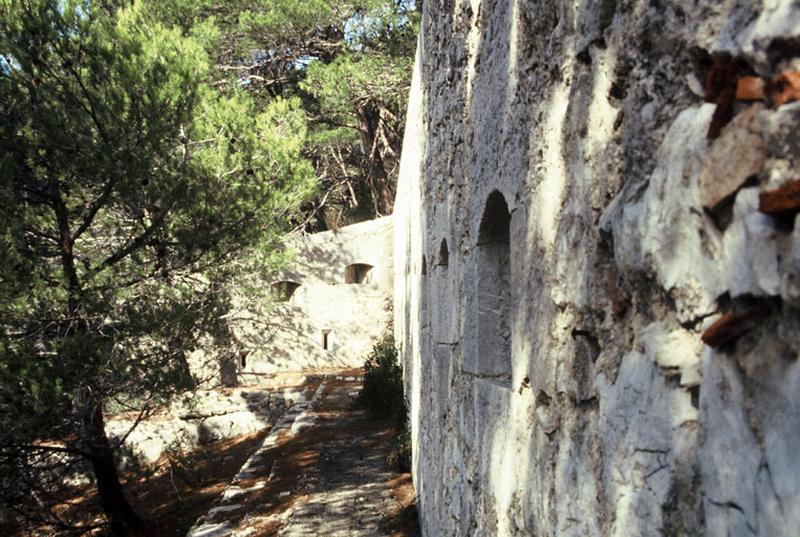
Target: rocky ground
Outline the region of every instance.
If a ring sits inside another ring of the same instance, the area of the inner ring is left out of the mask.
[[[385,423],[369,419],[363,412],[351,410],[351,401],[360,386],[357,376],[344,374],[330,377],[320,385],[311,399],[297,402],[273,428],[206,515],[200,518],[189,533],[189,537],[314,536],[419,536],[413,489],[408,474],[397,474],[386,462],[392,443],[392,433]]]
[[[351,410],[352,398],[360,388],[360,369],[344,371],[324,370],[306,373],[300,378],[282,376],[271,379],[271,383],[247,388],[245,395],[267,390],[271,399],[292,394],[293,404],[282,416],[254,432],[216,440],[186,452],[166,451],[154,462],[122,473],[125,491],[135,510],[147,520],[146,537],[196,537],[356,535],[410,537],[419,535],[414,487],[409,473],[398,473],[386,462],[393,445],[393,431],[388,423],[368,418],[363,412]],[[104,522],[95,488],[87,483],[70,488],[70,503],[59,512],[64,522],[85,527]],[[0,535],[32,534],[9,524],[0,527]],[[242,398],[238,390],[222,390],[217,399]],[[55,534],[55,528],[45,525],[32,531],[41,535]]]

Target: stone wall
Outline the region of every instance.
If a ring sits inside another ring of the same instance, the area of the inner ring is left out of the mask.
[[[266,385],[258,389],[239,388],[220,390],[199,390],[180,397],[166,408],[142,421],[138,421],[136,416],[113,416],[106,420],[106,432],[112,441],[124,438],[124,448],[119,455],[121,464],[152,464],[167,452],[186,451],[218,441],[256,432],[272,426],[285,411],[295,403],[305,401],[305,385],[308,380],[305,376],[298,376],[295,385],[280,386]]]
[[[769,193],[800,177],[800,102],[790,103],[793,73],[800,70],[800,2],[776,0],[748,1],[534,0],[426,1],[412,87],[395,212],[395,332],[403,353],[413,429],[414,471],[425,536],[796,535],[800,522],[800,315],[800,229],[791,210],[775,214],[761,213],[765,199],[791,205],[789,197]]]
[[[240,358],[238,373],[241,382],[256,383],[262,376],[281,371],[336,367],[354,367],[362,365],[371,348],[386,332],[391,320],[391,296],[393,280],[392,239],[392,217],[385,217],[329,231],[291,239],[286,245],[291,257],[287,269],[272,281],[274,303],[266,316],[254,316],[248,323],[246,318],[236,326],[236,338],[253,351]]]

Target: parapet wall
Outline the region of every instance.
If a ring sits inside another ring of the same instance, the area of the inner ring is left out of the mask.
[[[796,535],[800,524],[800,314],[800,228],[791,209],[777,215],[760,212],[759,197],[800,178],[800,103],[785,103],[786,79],[800,69],[800,2],[703,0],[692,3],[600,0],[554,1],[442,1],[426,2],[412,87],[395,212],[395,334],[403,351],[407,392],[411,402],[414,469],[423,532],[427,537],[533,535],[541,536]],[[766,86],[764,97],[735,93],[744,76],[753,87]]]

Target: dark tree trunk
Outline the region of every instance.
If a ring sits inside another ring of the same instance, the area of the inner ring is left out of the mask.
[[[90,396],[85,402],[90,408],[86,408],[84,431],[89,448],[88,453],[88,458],[92,465],[102,506],[107,517],[113,534],[126,537],[140,533],[144,528],[144,523],[129,504],[125,496],[123,488],[120,482],[111,446],[104,429],[104,422],[101,405]]]
[[[392,209],[394,196],[389,185],[389,180],[382,154],[380,141],[378,139],[381,126],[381,117],[380,110],[370,103],[361,107],[359,111],[359,127],[362,150],[367,160],[367,167],[366,174],[376,216],[390,214]]]

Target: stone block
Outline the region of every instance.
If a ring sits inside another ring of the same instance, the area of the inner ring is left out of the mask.
[[[778,251],[775,224],[772,218],[758,212],[758,188],[745,188],[737,194],[733,212],[733,221],[726,231],[723,240],[725,255],[725,267],[728,278],[727,286],[731,296],[736,297],[744,295],[761,296],[778,295],[781,280],[778,267]]]
[[[721,134],[712,144],[704,163],[700,176],[701,204],[705,207],[712,210],[732,195],[751,177],[759,174],[763,168],[766,157],[763,138],[758,120],[758,113],[765,108],[761,103],[751,106],[739,114],[723,129]]]
[[[768,154],[773,158],[784,159],[796,165],[800,160],[800,102],[794,102],[780,107],[775,110],[766,110],[761,113],[759,118],[765,141]],[[784,179],[794,179],[794,177],[788,177]]]
[[[775,75],[772,80],[770,95],[771,99],[775,105],[780,106],[790,102],[800,100],[800,71],[785,71]]]
[[[641,334],[641,339],[646,355],[650,358],[661,368],[679,370],[681,375],[681,386],[688,386],[698,385],[701,379],[700,372],[700,356],[702,352],[702,345],[696,335],[682,328],[676,328],[670,329],[665,322],[660,321],[648,325]]]
[[[737,83],[736,98],[740,100],[750,101],[751,100],[763,100],[765,97],[765,85],[762,78],[753,76],[740,77]]]
[[[800,300],[800,214],[795,219],[793,231],[789,239],[790,241],[789,254],[784,261],[783,282],[782,281],[781,295],[784,300],[795,303]]]

